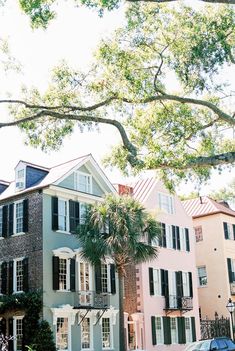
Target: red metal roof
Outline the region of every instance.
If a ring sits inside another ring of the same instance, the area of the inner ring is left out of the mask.
[[[206,196],[202,196],[204,197],[200,197],[190,200],[188,200],[182,201],[183,206],[188,215],[193,217],[193,218],[205,216],[214,214],[219,213],[223,213],[235,217],[235,211],[216,201]]]

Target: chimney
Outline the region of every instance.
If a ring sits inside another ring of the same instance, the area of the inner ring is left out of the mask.
[[[119,195],[128,195],[132,196],[133,192],[133,187],[131,187],[127,185],[120,184],[116,184],[114,185]]]

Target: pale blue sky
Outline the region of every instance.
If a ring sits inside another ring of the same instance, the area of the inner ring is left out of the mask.
[[[75,9],[69,2],[63,2],[56,20],[52,22],[47,30],[31,30],[28,18],[15,6],[16,0],[10,0],[7,7],[0,9],[0,29],[1,37],[7,38],[13,55],[19,59],[23,67],[22,75],[11,74],[6,77],[1,72],[0,89],[1,98],[6,90],[11,91],[14,98],[18,98],[18,92],[22,83],[29,85],[34,85],[43,89],[47,86],[50,69],[61,60],[65,59],[71,64],[84,68],[91,59],[92,53],[101,37],[105,37],[122,22],[124,16],[121,9],[104,15],[101,19],[96,13],[83,7]],[[14,168],[20,159],[48,166],[54,165],[87,153],[92,153],[99,163],[112,144],[119,142],[119,136],[115,128],[102,126],[100,133],[75,133],[71,138],[67,138],[59,152],[43,153],[39,150],[28,147],[23,144],[24,136],[17,128],[7,128],[0,130],[0,152],[1,158],[0,179],[11,180],[14,176]],[[223,185],[232,179],[232,173],[227,172],[222,175],[213,178],[212,189]],[[111,181],[118,182],[119,172],[107,170],[106,172]],[[5,109],[0,109],[0,121],[6,119],[7,115]],[[183,186],[184,190],[191,191],[192,186]],[[202,196],[207,192],[207,188],[202,188]]]

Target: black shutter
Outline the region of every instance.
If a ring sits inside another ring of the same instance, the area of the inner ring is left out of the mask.
[[[55,256],[53,256],[52,259],[52,264],[53,280],[53,290],[59,290],[59,257]]]
[[[178,343],[181,344],[185,344],[186,342],[185,324],[185,320],[184,317],[177,317],[178,331]]]
[[[191,321],[192,335],[192,340],[193,342],[196,341],[196,330],[195,321],[195,317],[191,317]]]
[[[76,290],[75,287],[75,276],[76,278],[75,266],[76,260],[73,258],[71,258],[70,261],[70,291],[74,291],[73,292]]]
[[[182,249],[181,248],[180,241],[180,231],[179,226],[176,226],[176,245],[178,250]]]
[[[192,272],[188,272],[189,282],[189,287],[190,297],[193,297],[193,289],[192,276]]]
[[[172,226],[172,237],[173,249],[176,249],[176,228],[173,224]]]
[[[162,223],[158,223],[159,225],[160,231],[159,240],[158,238],[159,246],[162,247],[163,245],[163,234],[162,227]]]
[[[101,264],[95,266],[95,281],[96,293],[99,294],[102,292],[102,288],[101,275]]]
[[[9,219],[8,232],[9,236],[13,235],[14,223],[14,203],[13,203],[9,205]]]
[[[235,224],[231,225],[233,226],[233,237],[235,241]]]
[[[29,282],[28,265],[28,258],[24,258],[22,264],[23,262],[23,290],[24,292],[28,292],[29,288]]]
[[[152,337],[152,344],[155,345],[157,344],[156,333],[156,323],[155,316],[151,316],[151,321]]]
[[[149,267],[149,283],[150,295],[154,295],[154,288],[153,273],[153,268],[151,267]]]
[[[166,227],[165,223],[161,223],[162,240],[162,245],[165,249],[167,245],[166,244]]]
[[[26,232],[24,233],[28,232],[28,199],[25,199],[23,202],[23,232]]]
[[[8,336],[14,336],[13,325],[13,318],[9,318],[8,321]],[[14,349],[13,340],[9,340],[8,345],[9,351],[13,351]]]
[[[5,337],[6,333],[6,319],[5,318],[1,318],[0,323],[0,336],[2,333]]]
[[[56,231],[57,229],[58,231],[58,198],[56,197],[52,197],[52,230]]]
[[[190,246],[189,233],[189,229],[187,228],[185,228],[185,237],[186,247],[186,251],[190,252],[188,251],[190,251]]]
[[[116,284],[115,269],[116,271],[115,266],[115,264],[110,264],[110,276],[111,288],[111,292],[112,294],[116,294]]]
[[[224,234],[225,239],[229,239],[228,228],[228,224],[225,222],[223,222]]]
[[[177,301],[177,308],[181,308],[182,306],[183,289],[182,272],[180,271],[176,272],[175,271],[176,277],[176,285]]]
[[[8,289],[8,293],[11,294],[13,293],[13,288],[14,272],[14,261],[9,261],[8,273],[9,281]]]
[[[76,201],[69,200],[69,209],[70,227],[70,232],[74,234],[75,233],[80,221],[79,222],[80,214],[80,206],[79,202],[74,202]]]
[[[162,317],[163,321],[163,325],[164,339],[164,344],[168,345],[171,344],[171,330],[170,321],[170,317],[164,317],[166,316]]]
[[[5,239],[7,236],[7,229],[8,213],[8,207],[6,204],[4,207],[3,205],[2,214],[2,235]]]
[[[227,258],[227,264],[228,270],[229,282],[232,283],[233,281],[233,275],[232,268],[231,259],[229,258]]]
[[[1,293],[3,294],[7,294],[7,276],[8,278],[7,269],[7,262],[3,262],[1,265],[1,282],[2,280],[1,289]]]
[[[161,295],[164,296],[165,296],[166,292],[165,283],[165,270],[161,269],[160,268],[161,280]]]

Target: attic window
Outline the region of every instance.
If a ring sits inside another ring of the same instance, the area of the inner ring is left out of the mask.
[[[81,191],[85,193],[91,193],[92,191],[92,178],[90,174],[81,172],[77,172],[76,174],[75,172],[75,186],[76,190]]]
[[[25,170],[24,168],[22,169],[17,170],[16,175],[16,189],[20,190],[23,189],[24,189],[25,185]]]

